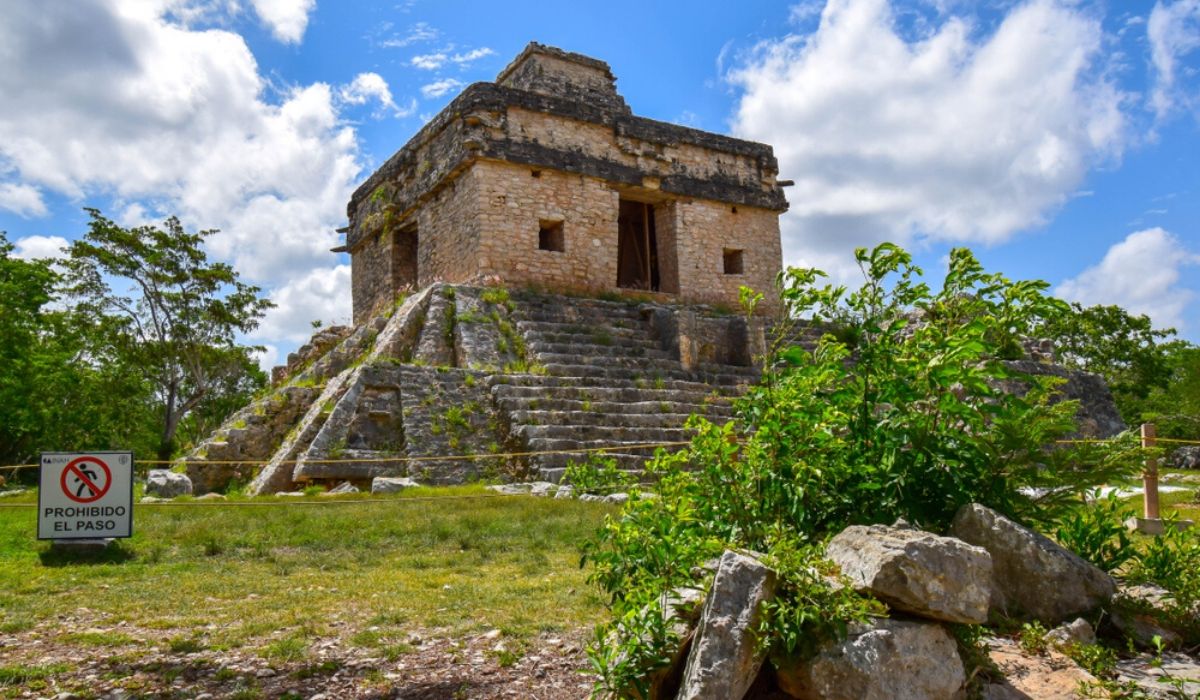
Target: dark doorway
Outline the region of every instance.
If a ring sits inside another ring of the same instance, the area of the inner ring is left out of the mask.
[[[621,199],[619,203],[618,230],[618,273],[617,286],[623,288],[658,291],[660,284],[653,205]]]
[[[418,229],[414,226],[395,232],[392,244],[392,292],[399,292],[405,290],[415,290],[418,285]]]

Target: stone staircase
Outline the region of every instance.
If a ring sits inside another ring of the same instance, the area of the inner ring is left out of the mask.
[[[529,452],[615,447],[609,454],[622,469],[639,470],[655,450],[640,445],[686,441],[691,434],[682,426],[691,414],[701,414],[716,422],[732,417],[731,399],[760,377],[757,368],[703,363],[688,370],[657,335],[646,311],[634,303],[574,298],[568,306],[560,298],[530,297],[520,299],[512,315],[526,343],[528,359],[546,373],[496,376],[491,390],[497,409],[508,418],[511,439]],[[529,465],[541,480],[559,481],[570,461],[583,461],[583,455],[558,452],[530,457]]]

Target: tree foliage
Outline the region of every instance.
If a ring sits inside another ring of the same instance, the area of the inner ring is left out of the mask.
[[[13,256],[13,246],[0,235],[0,464],[28,462],[38,451],[56,449],[132,449],[140,456],[172,457],[176,435],[195,440],[211,431],[229,411],[243,404],[266,380],[247,347],[237,344],[236,335],[252,329],[269,303],[259,298],[257,288],[242,284],[229,266],[208,262],[201,243],[210,232],[189,234],[172,218],[162,227],[123,229],[93,210],[88,236],[74,244],[65,259],[26,261]]]
[[[1148,316],[1131,314],[1117,305],[1084,307],[1072,302],[1070,312],[1050,317],[1039,330],[1040,334],[1053,340],[1058,360],[1065,365],[1101,375],[1105,379],[1126,422],[1132,424],[1140,423],[1139,404],[1156,389],[1164,389],[1170,384],[1171,372],[1167,352],[1162,342],[1175,334],[1174,329],[1155,329]]]
[[[663,592],[680,585],[702,585],[698,565],[728,547],[765,552],[780,572],[783,597],[764,632],[772,649],[790,651],[791,640],[820,640],[866,609],[825,586],[811,571],[822,569],[815,545],[850,524],[889,523],[900,517],[931,530],[943,530],[962,505],[977,501],[1024,522],[1051,522],[1077,504],[1088,486],[1136,470],[1135,447],[1052,444],[1075,431],[1076,402],[1057,401],[1055,377],[1020,375],[1004,360],[1021,354],[1021,343],[1039,323],[1068,312],[1064,303],[1047,296],[1044,281],[1015,281],[985,271],[968,250],[953,250],[947,275],[939,291],[932,291],[906,252],[890,243],[855,253],[865,281],[857,290],[820,284],[823,272],[791,268],[783,275],[782,298],[790,319],[807,318],[826,333],[813,347],[780,342],[768,362],[763,383],[737,402],[736,420],[719,426],[694,416],[688,425],[697,433],[688,450],[658,457],[651,466],[659,478],[654,498],[633,498],[617,519],[610,519],[585,554],[595,580],[609,593],[616,624],[599,634],[592,656],[607,691],[625,692],[662,658],[645,645],[658,632],[635,624],[660,605]],[[744,291],[744,298],[752,308],[762,297]]]
[[[201,244],[215,231],[187,232],[176,217],[169,218],[162,226],[121,227],[91,208],[88,234],[70,246],[67,264],[70,292],[80,311],[113,319],[122,331],[114,337],[117,352],[129,359],[155,391],[161,408],[159,458],[168,459],[175,450],[175,437],[182,421],[209,399],[243,391],[239,380],[253,370],[250,349],[234,343],[238,334],[252,331],[271,302],[259,296],[260,288],[243,283],[228,264],[209,262]]]

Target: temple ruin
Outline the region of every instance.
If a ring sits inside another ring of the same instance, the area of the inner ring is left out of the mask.
[[[737,305],[740,286],[770,290],[782,266],[778,216],[787,208],[772,147],[633,115],[615,87],[615,78],[605,62],[532,42],[493,82],[471,84],[356,190],[349,204],[345,245],[337,250],[352,255],[354,323],[360,323],[402,291],[424,288],[435,282],[474,283],[489,279],[511,287],[533,286],[556,291],[586,292],[641,291],[663,301]]]

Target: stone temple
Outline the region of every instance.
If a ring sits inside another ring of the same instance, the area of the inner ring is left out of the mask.
[[[759,380],[768,338],[780,336],[773,285],[782,265],[778,217],[787,208],[771,147],[634,116],[617,91],[607,63],[532,43],[493,82],[470,85],[353,193],[342,251],[352,257],[354,326],[322,329],[273,373],[271,391],[229,417],[219,430],[182,460],[198,494],[241,484],[251,494],[287,491],[304,484],[366,488],[378,477],[410,477],[422,483],[459,483],[477,479],[560,480],[569,464],[602,447],[618,467],[636,471],[659,448],[672,449],[691,436],[684,423],[694,413],[719,422],[732,417],[731,401]],[[1093,435],[1123,427],[1110,399],[1085,415]],[[1097,377],[1070,375],[1065,392],[1074,397],[1106,389]],[[739,290],[743,285],[766,294],[755,316],[738,312]],[[786,342],[811,342],[811,330],[790,331]]]
[[[532,42],[493,82],[472,84],[357,189],[349,204],[345,247],[352,257],[354,322],[361,323],[403,290],[418,290],[436,282],[471,284],[490,279],[506,286],[589,293],[636,290],[652,293],[657,300],[737,305],[739,286],[769,290],[782,267],[778,215],[787,208],[772,147],[635,116],[615,88],[615,78],[605,62]]]

